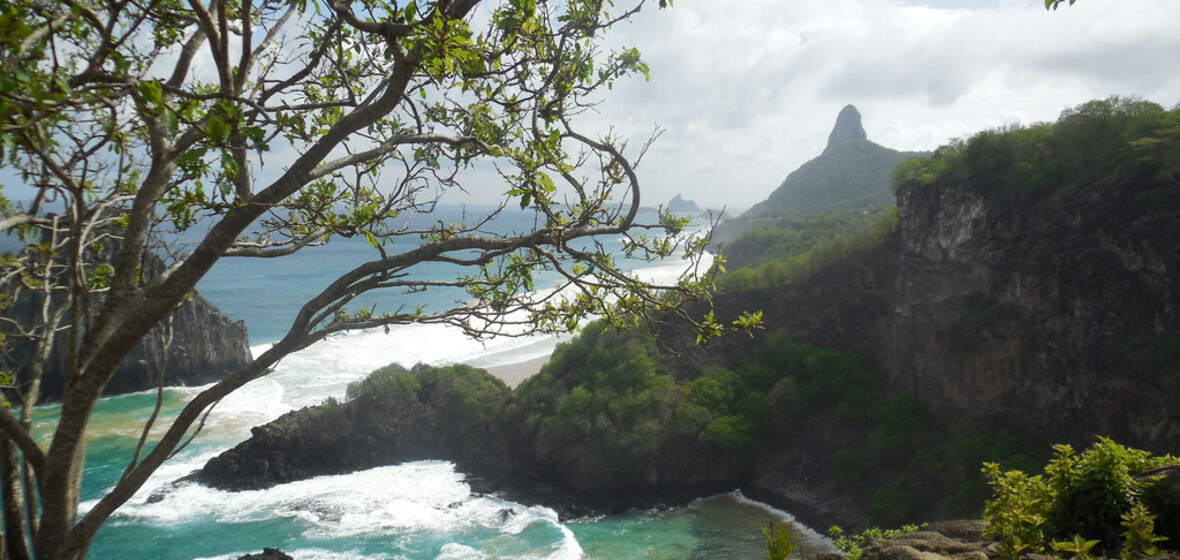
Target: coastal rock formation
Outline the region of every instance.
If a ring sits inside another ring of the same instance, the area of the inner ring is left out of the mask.
[[[684,503],[704,495],[733,490],[748,477],[737,461],[687,445],[679,445],[638,468],[619,453],[607,454],[585,441],[556,440],[529,428],[530,404],[514,397],[504,383],[484,371],[460,365],[438,368],[419,365],[409,372],[398,366],[383,368],[351,390],[352,400],[301,409],[252,430],[252,438],[213,459],[187,480],[228,491],[251,490],[322,475],[345,473],[411,461],[436,459],[453,461],[476,492],[497,492],[521,503],[542,503],[567,518],[626,511],[632,508]]]
[[[331,403],[290,412],[267,424],[252,429],[252,438],[211,460],[194,478],[205,485],[228,490],[252,490],[321,475],[344,473],[416,460],[445,459],[454,461],[464,471],[484,474],[490,479],[503,480],[516,462],[514,441],[503,431],[497,418],[511,392],[503,382],[480,370],[458,365],[443,372],[418,366],[411,377],[399,367],[391,366],[404,382],[365,393],[344,404]]]
[[[802,282],[782,288],[729,294],[714,301],[720,321],[732,320],[737,309],[762,309],[766,324],[789,331],[812,345],[857,351],[869,369],[882,375],[891,394],[910,393],[923,408],[923,422],[949,431],[978,426],[1012,435],[1016,449],[1043,460],[1055,443],[1086,447],[1097,434],[1155,453],[1176,453],[1180,440],[1180,183],[1138,173],[1040,193],[996,188],[967,181],[905,184],[898,193],[899,230],[886,248],[834,264]],[[826,416],[806,419],[790,442],[784,442],[762,464],[752,494],[823,522],[867,525],[866,508],[881,487],[839,480],[833,454],[871,444],[871,436],[862,428]],[[716,342],[707,350],[694,348],[686,336],[675,368],[704,369],[716,364],[734,368],[753,353],[759,341],[737,336]],[[923,512],[930,520],[947,514],[933,507]],[[889,485],[888,473],[875,473],[876,484]]]
[[[686,200],[681,197],[678,193],[667,205],[666,210],[675,214],[694,215],[698,214],[702,211],[697,204],[691,200]]]
[[[247,330],[244,322],[225,317],[219,309],[195,292],[163,323],[152,329],[120,365],[104,392],[108,396],[152,389],[157,386],[163,368],[163,385],[168,386],[202,385],[220,380],[230,373],[245,367],[251,359]],[[60,399],[69,359],[65,349],[69,336],[63,332],[58,337],[44,369],[40,394],[41,401],[55,401]],[[9,359],[18,382],[27,376],[26,370],[34,350],[29,342],[11,336]],[[30,322],[42,305],[43,295],[32,294],[17,301],[9,311],[9,317],[23,323]],[[150,254],[145,257],[144,272],[149,277],[164,269],[165,264],[159,257]],[[167,348],[165,368],[165,324],[171,327],[171,343]]]
[[[263,552],[258,554],[249,554],[241,557],[237,560],[295,560],[294,558],[278,549],[272,548],[264,548]]]

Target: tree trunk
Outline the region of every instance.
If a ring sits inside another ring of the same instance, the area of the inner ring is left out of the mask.
[[[0,557],[9,560],[26,560],[30,559],[26,536],[28,532],[28,526],[24,515],[27,511],[24,499],[24,489],[20,453],[6,438],[0,441],[0,490],[3,500],[4,530],[3,537],[4,545]]]

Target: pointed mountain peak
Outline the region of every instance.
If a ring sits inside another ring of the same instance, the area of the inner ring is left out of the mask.
[[[862,125],[860,113],[853,105],[849,104],[842,109],[838,116],[834,127],[829,136],[828,147],[841,143],[856,140],[867,140],[867,135]]]

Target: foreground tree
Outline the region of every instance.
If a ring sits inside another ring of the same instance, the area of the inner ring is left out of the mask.
[[[617,324],[678,310],[680,302],[707,294],[708,273],[661,286],[639,280],[613,259],[599,239],[623,237],[628,255],[655,259],[681,251],[699,268],[704,241],[680,234],[687,221],[663,214],[655,223],[639,223],[640,191],[635,167],[647,144],[631,150],[619,138],[580,133],[574,122],[614,80],[647,70],[634,49],[603,53],[600,34],[643,8],[644,0],[618,10],[598,0],[419,1],[381,0],[0,0],[0,159],[33,196],[25,208],[5,207],[0,229],[24,239],[25,251],[3,261],[4,305],[38,291],[42,304],[32,323],[9,324],[9,332],[33,342],[42,356],[57,341],[71,364],[62,397],[60,420],[43,450],[30,431],[31,404],[37,401],[40,370],[27,363],[5,393],[21,409],[1,409],[5,558],[82,558],[100,525],[179,449],[217,400],[266,373],[283,357],[341,330],[426,322],[455,324],[475,336],[575,330],[578,317],[599,313]],[[157,441],[144,441],[115,487],[80,517],[78,506],[88,419],[117,366],[156,325],[164,325],[213,265],[223,258],[279,258],[342,236],[368,238],[374,258],[346,271],[302,307],[287,334],[248,366],[195,396]],[[490,188],[504,193],[499,211],[458,223],[415,228],[406,217],[432,211],[447,192]],[[446,310],[404,309],[382,314],[350,305],[358,296],[378,290],[418,291],[445,287],[465,289],[468,301]],[[536,216],[530,232],[496,233],[493,218],[515,206]],[[453,281],[425,281],[410,273],[424,262],[461,265]],[[533,292],[536,273],[555,271],[563,290]],[[179,233],[199,230],[204,234],[186,251],[166,243]],[[170,255],[166,269],[150,273],[144,261],[152,252]],[[696,323],[706,338],[728,329],[708,317]],[[470,177],[497,177],[498,187],[463,180]]]

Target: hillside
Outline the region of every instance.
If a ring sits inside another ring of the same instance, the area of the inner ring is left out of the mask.
[[[717,242],[732,240],[749,231],[764,227],[787,227],[799,217],[836,211],[858,211],[877,212],[892,206],[895,198],[890,186],[892,171],[897,164],[910,158],[927,154],[920,152],[902,152],[881,146],[867,139],[860,112],[853,105],[847,105],[840,111],[823,152],[791,173],[770,195],[737,218],[728,220],[719,226],[714,236]]]
[[[817,213],[841,209],[880,210],[893,204],[894,198],[889,186],[892,170],[899,162],[923,154],[915,152],[902,152],[881,146],[867,139],[859,111],[851,104],[842,109],[830,134],[826,148],[819,156],[805,163],[787,177],[766,200],[755,205],[742,215],[752,218],[784,216],[794,214]]]
[[[1022,453],[1041,460],[1052,444],[1068,443],[1081,448],[1100,435],[1158,453],[1180,449],[1180,182],[1180,110],[1165,111],[1150,103],[1114,98],[1067,110],[1058,122],[1009,131],[987,131],[940,148],[933,157],[909,165],[898,174],[898,226],[890,242],[875,249],[846,251],[845,257],[796,281],[770,267],[715,302],[723,309],[762,308],[768,325],[789,331],[808,344],[857,352],[893,396],[912,399],[915,423],[893,422],[866,429],[840,428],[828,418],[807,418],[796,441],[782,442],[754,484],[784,498],[810,497],[833,518],[847,517],[876,504],[875,521],[896,522],[977,513],[978,501],[967,500],[970,479],[978,482],[979,453],[993,460]],[[682,367],[746,361],[758,343],[736,337],[703,351],[684,344]],[[847,453],[858,445],[879,446],[883,454],[873,458]]]
[[[560,349],[549,366],[510,395],[497,388],[495,399],[456,397],[465,402],[502,402],[502,408],[476,421],[491,432],[479,445],[512,450],[510,461],[474,475],[546,490],[566,489],[574,502],[606,495],[623,507],[644,492],[741,486],[749,496],[783,506],[815,527],[835,522],[856,527],[977,515],[987,490],[978,468],[982,461],[999,461],[1007,468],[1035,466],[1059,442],[1084,448],[1099,435],[1158,453],[1180,449],[1180,122],[1180,111],[1113,97],[1065,112],[1057,123],[1007,131],[988,131],[949,146],[899,171],[896,220],[861,237],[820,244],[806,260],[761,269],[713,298],[718,321],[730,321],[742,310],[762,309],[767,330],[752,337],[732,336],[701,347],[683,325],[663,324],[656,344],[643,333],[598,333],[597,329]],[[267,433],[330,433],[314,421],[344,404],[309,413],[300,428],[256,428],[255,437],[222,459],[235,466],[221,483],[238,481],[260,465],[296,473],[301,439],[274,446]],[[406,380],[396,386],[419,388],[409,403],[430,401],[425,382]],[[450,448],[441,445],[426,454],[445,459]],[[554,494],[536,493],[532,498],[547,504]],[[386,402],[376,410],[408,408]],[[415,443],[429,438],[418,428]]]

